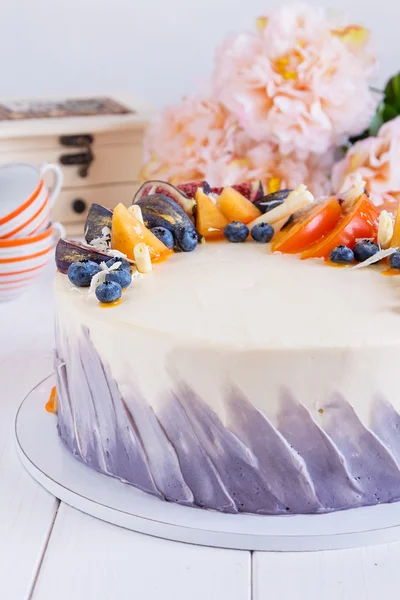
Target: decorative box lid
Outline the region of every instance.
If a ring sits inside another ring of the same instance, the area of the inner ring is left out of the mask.
[[[91,133],[121,130],[128,131],[144,128],[151,119],[153,112],[148,105],[130,95],[76,95],[69,97],[46,98],[0,99],[0,139],[72,134],[81,131],[87,131]]]

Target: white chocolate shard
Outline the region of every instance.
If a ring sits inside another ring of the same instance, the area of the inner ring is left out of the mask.
[[[394,232],[393,215],[386,210],[382,210],[379,217],[378,230],[377,241],[379,246],[383,249],[387,249],[390,245]]]
[[[253,220],[248,226],[250,230],[256,225],[262,223],[269,223],[275,228],[275,224],[279,225],[281,221],[286,222],[289,217],[296,212],[306,207],[314,202],[314,197],[311,192],[309,192],[304,184],[302,184],[290,193],[282,204]]]
[[[141,224],[144,224],[141,208],[139,205],[135,204],[132,205],[128,207],[129,212],[131,212]]]
[[[343,201],[343,209],[345,210],[349,208],[365,193],[365,189],[366,183],[362,178],[361,174],[357,173],[354,179],[354,181],[350,189],[342,195]]]
[[[150,254],[148,247],[145,243],[139,243],[134,246],[134,257],[136,265],[137,270],[141,273],[148,273],[152,271],[152,265],[151,261]]]

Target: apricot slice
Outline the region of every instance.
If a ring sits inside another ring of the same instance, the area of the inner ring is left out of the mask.
[[[111,236],[111,247],[125,254],[130,259],[134,260],[134,246],[140,243],[144,243],[148,246],[152,263],[167,258],[172,252],[142,223],[122,204],[118,204],[114,210],[112,219]]]
[[[357,239],[367,238],[376,240],[377,235],[378,221],[379,217],[378,212],[364,193],[359,198],[344,214],[332,232],[325,236],[318,242],[303,252],[301,256],[302,259],[322,257],[327,259],[334,248],[340,245],[345,245],[353,249]]]
[[[390,244],[391,249],[392,248],[399,248],[400,246],[400,204],[397,208],[395,219],[393,234]]]
[[[247,224],[255,219],[262,214],[258,208],[238,191],[231,187],[225,187],[220,194],[218,201],[219,209],[229,221],[238,221]]]
[[[271,247],[272,251],[279,251],[285,253],[296,253],[304,251],[334,229],[341,218],[342,212],[338,201],[335,196],[327,200],[302,211],[295,217],[291,225],[286,228],[275,235]]]
[[[229,222],[226,218],[210,198],[199,188],[196,192],[196,201],[197,205],[196,214],[196,226],[198,233],[208,239],[218,239],[223,237],[223,231],[225,227]]]

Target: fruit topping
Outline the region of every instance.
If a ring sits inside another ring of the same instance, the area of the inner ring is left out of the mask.
[[[400,252],[398,251],[397,251],[390,256],[390,265],[392,269],[400,269]]]
[[[134,204],[127,208],[142,224],[144,224],[144,222],[141,208],[138,204]]]
[[[100,252],[90,246],[87,246],[78,242],[62,239],[57,244],[55,254],[56,265],[59,272],[66,274],[68,273],[68,269],[71,264],[80,261],[87,260],[91,260],[97,263],[110,259],[109,258],[108,254]]]
[[[284,202],[271,210],[260,216],[250,223],[249,228],[251,229],[257,224],[264,222],[274,225],[275,232],[278,230],[277,223],[280,223],[280,229],[285,224],[291,215],[300,210],[313,203],[314,199],[313,195],[308,191],[305,185],[300,185],[288,195]]]
[[[366,238],[376,240],[378,221],[378,212],[364,193],[353,203],[348,204],[342,217],[333,230],[316,243],[302,253],[301,258],[303,259],[321,257],[328,258],[331,252],[336,246],[343,245],[353,248],[358,239]]]
[[[228,221],[209,196],[205,194],[203,190],[199,188],[196,193],[196,200],[197,204],[196,211],[196,224],[198,233],[206,239],[215,239],[222,238],[224,234],[224,228],[228,225]]]
[[[103,234],[102,232],[105,227],[111,228],[112,216],[112,211],[98,204],[92,204],[88,212],[85,224],[84,232],[84,236],[87,243],[91,242],[97,238],[101,238]]]
[[[253,240],[259,243],[269,243],[272,239],[274,235],[274,228],[270,224],[266,223],[261,223],[254,226],[251,231],[251,235]]]
[[[148,246],[144,243],[140,243],[134,246],[134,255],[137,269],[141,273],[148,273],[152,271],[152,265],[150,256],[150,252]]]
[[[71,264],[68,269],[68,277],[71,282],[76,286],[81,287],[89,287],[93,276],[97,274],[101,270],[99,265],[93,261],[87,260],[76,262]]]
[[[150,229],[157,227],[162,227],[169,230],[174,236],[177,228],[194,229],[194,225],[185,212],[176,202],[166,195],[160,194],[150,195],[143,197],[137,201],[136,205],[140,206],[144,224]]]
[[[109,272],[105,277],[105,281],[112,281],[117,283],[124,289],[128,288],[131,284],[132,280],[130,272],[122,268],[118,268]]]
[[[102,303],[110,303],[115,302],[121,298],[122,294],[122,288],[120,284],[114,281],[107,281],[107,280],[102,283],[96,287],[95,293],[98,300]]]
[[[106,262],[106,267],[109,268],[116,263],[120,263],[119,264],[118,268],[121,269],[126,270],[129,274],[131,270],[131,266],[130,263],[126,260],[120,257],[113,257]]]
[[[289,189],[284,189],[269,194],[255,201],[254,203],[261,212],[262,213],[268,212],[270,210],[283,203],[284,201],[293,190]]]
[[[193,209],[195,205],[195,200],[191,197],[189,198],[184,192],[171,184],[162,181],[152,180],[144,183],[135,194],[132,204],[137,204],[142,197],[157,194],[162,194],[172,199],[192,218],[193,213]]]
[[[175,236],[176,244],[178,249],[184,252],[190,252],[194,250],[197,246],[198,242],[198,235],[196,231],[192,228],[187,228],[181,227],[175,232]]]
[[[151,231],[167,248],[172,249],[174,245],[174,237],[172,233],[167,229],[163,227],[155,227],[151,229]]]
[[[336,198],[332,198],[314,205],[314,204],[296,213],[291,224],[277,234],[274,239],[272,245],[272,251],[279,251],[285,253],[296,253],[304,251],[334,229],[341,217],[342,213],[340,205]]]
[[[224,235],[228,241],[235,243],[245,242],[249,234],[249,228],[243,223],[237,221],[233,221],[227,225],[224,229]]]
[[[189,198],[195,198],[196,193],[198,188],[202,188],[205,193],[207,194],[211,192],[211,189],[209,185],[206,181],[195,181],[177,185],[177,188],[182,192]]]
[[[391,240],[393,236],[394,230],[393,219],[392,214],[385,210],[382,210],[379,216],[378,226],[377,241],[378,245],[383,249],[387,249],[391,244]]]
[[[225,187],[218,198],[218,206],[220,210],[229,221],[239,221],[246,224],[252,221],[261,215],[261,211],[238,191],[231,187]]]
[[[399,205],[396,212],[394,225],[393,234],[390,244],[390,247],[395,248],[396,248],[400,247],[400,203]]]
[[[353,249],[355,260],[359,262],[363,262],[376,254],[379,250],[379,246],[370,239],[366,239],[362,240],[358,240]]]
[[[354,253],[351,249],[344,245],[339,245],[330,252],[330,261],[334,263],[341,264],[348,264],[354,261]]]
[[[143,243],[148,246],[149,251],[152,262],[156,262],[167,257],[172,252],[144,225],[122,204],[118,204],[115,208],[113,214],[112,224],[111,247],[125,254],[130,259],[134,259],[134,247],[138,244]]]
[[[263,197],[264,193],[262,184],[260,180],[256,180],[251,182],[245,182],[241,184],[234,185],[231,187],[237,191],[250,201],[253,202]],[[215,187],[211,188],[211,192],[215,194],[220,195],[224,188],[222,187]],[[210,193],[205,190],[207,194]]]

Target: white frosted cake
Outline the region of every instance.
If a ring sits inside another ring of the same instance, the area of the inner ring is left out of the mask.
[[[60,437],[71,452],[89,466],[169,501],[222,511],[267,514],[317,513],[400,500],[400,399],[396,371],[400,355],[400,278],[381,276],[382,267],[356,269],[330,268],[321,259],[301,260],[296,256],[270,253],[269,245],[251,242],[208,241],[191,252],[175,253],[133,282],[110,310],[85,288],[76,287],[64,273],[57,273],[55,291],[57,323],[56,332],[57,419]]]

